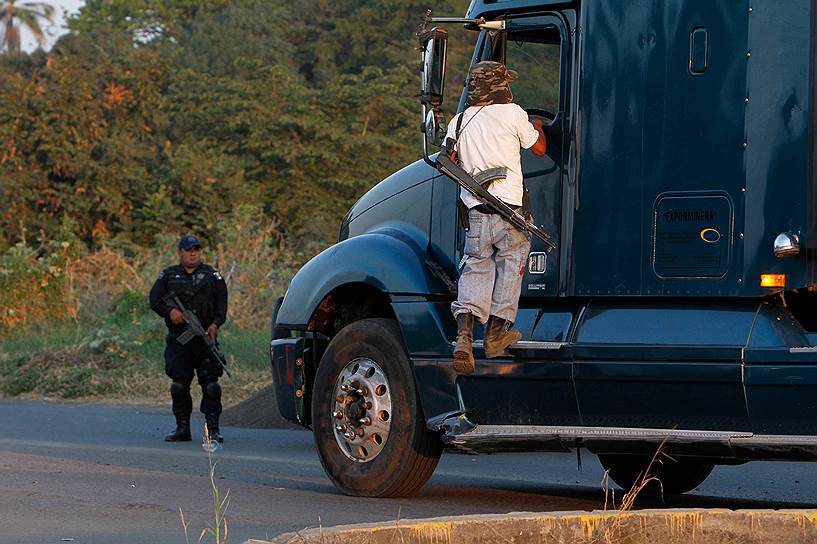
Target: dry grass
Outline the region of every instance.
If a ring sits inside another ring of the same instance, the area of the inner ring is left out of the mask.
[[[615,492],[610,486],[609,470],[605,471],[602,483],[605,494],[603,519],[591,540],[591,544],[618,544],[628,541],[636,535],[626,532],[625,518],[620,515],[632,511],[639,495],[652,486],[659,486],[659,494],[663,497],[663,484],[655,475],[656,463],[660,463],[661,456],[667,456],[664,452],[665,441],[662,441],[648,463],[638,475],[630,489],[623,496],[620,502],[616,504]]]
[[[90,354],[73,346],[63,350],[36,354],[14,369],[13,376],[8,376],[11,386],[4,379],[4,374],[0,372],[0,396],[7,395],[22,399],[57,398],[61,399],[111,402],[127,404],[164,404],[169,402],[169,380],[155,360],[132,361],[117,368],[117,363],[103,354]],[[233,377],[224,379],[224,406],[231,406],[248,399],[270,384],[271,377],[266,361],[262,361],[253,368],[232,368]],[[199,387],[193,387],[194,403],[198,402],[200,394]]]
[[[0,256],[0,330],[18,328],[34,322],[44,322],[58,315],[62,317],[71,315],[74,311],[64,294],[64,277],[67,246],[53,245],[49,254],[44,257],[42,249],[34,249],[22,243],[11,248]]]
[[[0,395],[14,397],[112,400],[122,402],[167,402],[167,381],[163,369],[164,324],[148,307],[147,294],[160,270],[179,261],[175,247],[179,234],[158,235],[154,249],[143,249],[121,246],[115,239],[101,240],[95,251],[87,251],[78,240],[56,241],[34,248],[21,244],[0,255]],[[211,232],[218,242],[204,247],[203,260],[220,270],[228,285],[230,299],[227,324],[219,334],[236,378],[227,380],[225,403],[243,401],[270,383],[267,342],[273,299],[283,294],[293,274],[310,255],[291,251],[278,233],[278,225],[253,208],[241,208],[228,217]]]
[[[95,251],[87,251],[81,242],[74,240],[49,242],[35,248],[22,243],[0,255],[0,337],[3,332],[53,320],[87,321],[96,319],[112,312],[117,301],[126,293],[138,293],[145,298],[159,271],[179,261],[175,247],[179,233],[168,233],[157,237],[154,248],[121,247],[116,240],[100,240]],[[230,319],[238,326],[249,329],[267,328],[270,309],[275,298],[282,295],[295,271],[314,254],[295,251],[286,244],[279,232],[278,225],[255,208],[238,209],[215,228],[219,242],[204,247],[203,260],[220,270],[228,285],[230,293]]]
[[[103,245],[97,251],[66,260],[64,294],[69,309],[68,316],[73,319],[86,318],[101,308],[110,308],[117,299],[126,291],[144,292],[150,287],[145,283],[144,270],[141,274],[137,267],[144,267],[145,263],[125,258],[123,254]]]

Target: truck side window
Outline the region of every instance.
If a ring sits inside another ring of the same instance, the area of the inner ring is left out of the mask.
[[[559,111],[561,40],[559,32],[554,26],[539,29],[508,33],[505,48],[505,65],[519,73],[519,79],[511,84],[515,102],[527,110],[543,110],[553,113]]]

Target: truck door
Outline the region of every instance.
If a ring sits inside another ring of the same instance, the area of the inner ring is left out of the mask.
[[[463,403],[478,424],[497,425],[577,425],[578,410],[572,382],[572,364],[566,340],[578,309],[569,303],[558,303],[556,297],[559,293],[564,161],[569,93],[569,76],[571,67],[569,20],[560,14],[532,17],[518,17],[508,21],[506,32],[486,33],[479,42],[474,60],[493,60],[503,62],[520,75],[511,85],[515,103],[521,105],[532,118],[542,118],[548,126],[548,153],[540,158],[527,150],[522,151],[522,169],[531,211],[537,224],[550,234],[559,249],[547,254],[544,244],[534,236],[522,287],[520,308],[515,325],[523,334],[523,341],[512,348],[512,358],[485,359],[478,340],[475,344],[476,374],[457,378]],[[477,326],[476,337],[481,338],[481,332]]]
[[[536,223],[550,234],[558,249],[547,253],[543,242],[534,236],[521,294],[523,298],[558,295],[559,269],[559,252],[561,236],[563,163],[562,151],[564,147],[567,89],[568,48],[563,21],[555,17],[538,17],[530,20],[514,20],[505,36],[504,45],[499,52],[507,66],[519,73],[519,79],[512,83],[514,101],[528,112],[531,119],[542,118],[547,126],[548,150],[545,156],[539,157],[528,150],[522,150],[522,165],[524,180],[528,193],[530,209]]]

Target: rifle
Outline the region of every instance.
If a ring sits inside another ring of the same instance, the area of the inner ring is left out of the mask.
[[[549,235],[534,223],[527,221],[523,215],[515,211],[502,201],[493,195],[475,180],[472,176],[453,161],[443,149],[438,155],[436,161],[436,168],[462,187],[470,192],[483,204],[487,206],[520,230],[530,232],[546,243],[548,253],[556,247]]]
[[[222,368],[229,378],[231,375],[226,366],[227,362],[223,353],[220,349],[216,341],[213,340],[203,327],[195,313],[185,307],[175,292],[170,291],[163,297],[163,301],[170,306],[181,311],[187,324],[187,328],[177,339],[182,345],[186,345],[190,340],[197,336],[202,338],[207,346],[211,354]]]

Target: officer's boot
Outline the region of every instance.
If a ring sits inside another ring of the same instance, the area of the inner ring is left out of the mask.
[[[205,416],[208,434],[211,441],[219,442],[219,445],[225,441],[220,433],[219,424],[219,417],[214,415]]]
[[[164,441],[171,442],[191,441],[190,416],[176,416],[177,424],[176,429],[165,437]]]
[[[487,323],[486,331],[484,341],[484,347],[486,358],[492,358],[504,355],[508,355],[506,348],[522,339],[522,335],[517,329],[511,328],[512,324],[511,322],[492,315],[491,315]]]
[[[454,368],[457,373],[464,374],[469,374],[474,372],[475,368],[475,364],[472,350],[474,315],[468,312],[457,314],[456,318],[458,330],[457,334],[456,345],[454,349]]]

